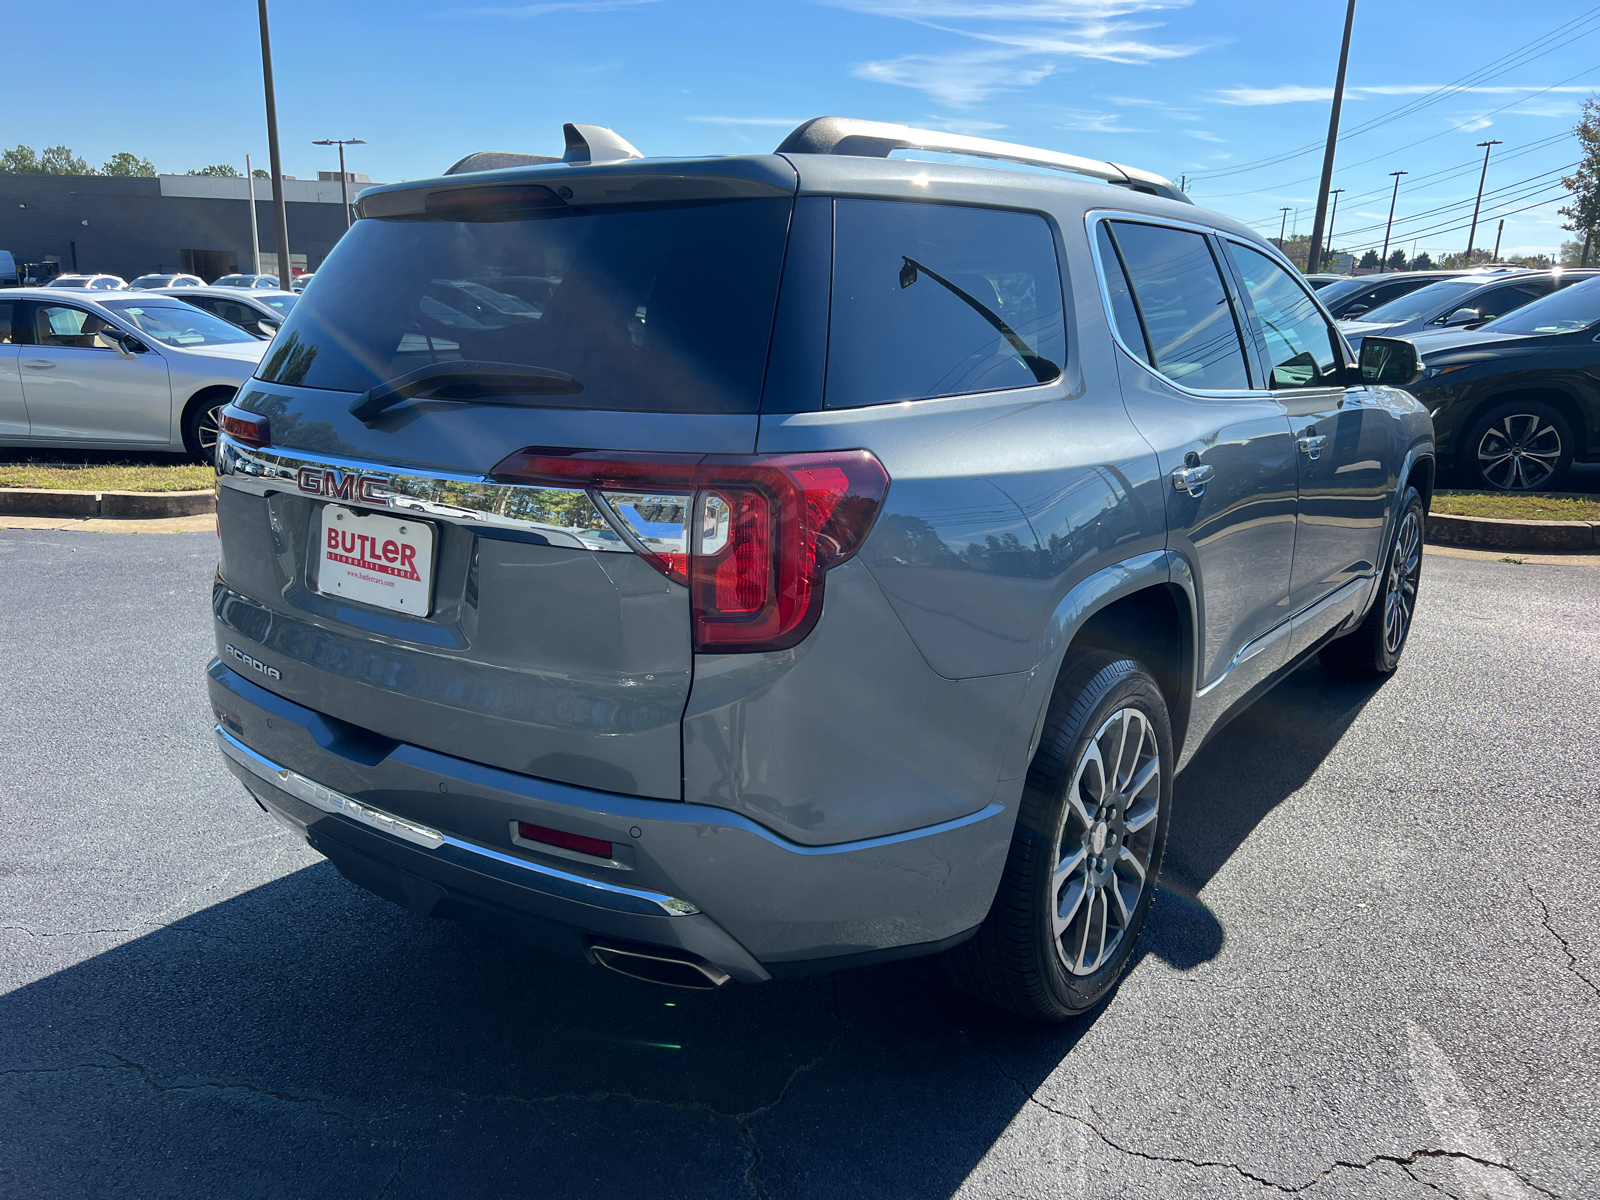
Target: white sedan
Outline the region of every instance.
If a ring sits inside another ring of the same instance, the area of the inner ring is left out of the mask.
[[[269,343],[178,299],[149,294],[112,293],[89,295],[79,289],[0,289],[0,445],[15,447],[83,447],[183,452],[207,460],[216,442],[216,413],[253,374]]]

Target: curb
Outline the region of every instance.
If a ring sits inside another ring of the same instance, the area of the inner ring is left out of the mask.
[[[1600,523],[1576,521],[1523,521],[1442,514],[1429,514],[1425,540],[1434,544],[1485,550],[1591,554],[1600,548]]]
[[[22,488],[0,488],[0,515],[54,518],[163,519],[208,514],[216,510],[215,489],[172,492],[133,492],[119,491],[93,492]]]

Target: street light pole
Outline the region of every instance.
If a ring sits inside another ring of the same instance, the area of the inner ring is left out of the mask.
[[[256,207],[253,170],[250,155],[245,155],[252,248],[252,274],[260,275],[261,271],[258,221]]]
[[[1386,272],[1387,268],[1388,250],[1397,199],[1400,177],[1410,172],[1404,171],[1397,171],[1389,173],[1395,180],[1390,209],[1379,266],[1380,273]]]
[[[1485,156],[1470,229],[1466,252],[1466,266],[1470,267],[1472,263],[1472,252],[1475,239],[1475,234],[1490,154],[1494,145],[1503,144],[1498,139],[1476,144],[1480,147],[1485,149]]]
[[[1327,210],[1343,96],[1356,0],[1348,0],[1347,11],[1331,109],[1315,217],[1308,250],[1307,273],[1320,271],[1324,232],[1324,216]]]
[[[364,139],[320,139],[311,144],[322,146],[337,145],[339,149],[340,179],[347,226],[347,231],[351,226],[352,222],[348,191],[348,177],[345,167],[344,146],[352,144],[366,144]]]
[[[1283,251],[1287,225],[1288,215],[1291,210],[1291,206],[1285,206],[1279,211],[1283,214],[1280,229],[1280,237],[1278,240],[1278,248]]]
[[[278,276],[280,287],[292,281],[286,201],[279,145],[267,4],[267,0],[258,0],[270,167],[272,177],[275,232],[278,256]]]
[[[1333,253],[1333,231],[1336,220],[1338,197],[1344,189],[1332,189],[1329,194],[1332,198],[1332,210],[1328,220],[1326,239],[1327,254]]]
[[[1502,218],[1499,222],[1492,259],[1492,261],[1498,262],[1499,258],[1499,252],[1504,228],[1505,220]]]

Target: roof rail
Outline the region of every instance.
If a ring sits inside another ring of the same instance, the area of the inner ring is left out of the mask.
[[[895,149],[916,149],[966,155],[1057,169],[1084,175],[1139,192],[1191,204],[1190,198],[1164,177],[1132,167],[1006,142],[914,128],[897,124],[839,117],[821,117],[805,122],[789,134],[774,152],[877,157],[887,157]]]
[[[443,173],[449,175],[562,162],[578,164],[598,164],[643,158],[642,152],[610,129],[591,125],[567,123],[563,127],[565,151],[561,158],[513,152],[484,151],[466,155]]]

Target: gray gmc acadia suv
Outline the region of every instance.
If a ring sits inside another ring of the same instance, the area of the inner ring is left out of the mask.
[[[1176,774],[1221,724],[1316,652],[1336,674],[1382,676],[1394,670],[1411,624],[1434,465],[1429,416],[1403,389],[1419,369],[1410,344],[1369,337],[1361,366],[1293,267],[1249,228],[1196,208],[1160,176],[1038,149],[827,117],[801,126],[770,156],[648,160],[609,130],[568,125],[566,159],[476,154],[439,179],[374,189],[221,423],[211,699],[221,751],[250,793],[355,882],[421,913],[474,921],[648,980],[705,988],[942,952],[957,983],[983,999],[1043,1019],[1080,1014],[1107,993],[1128,961],[1158,882]],[[990,159],[979,166],[888,157],[897,148]]]

